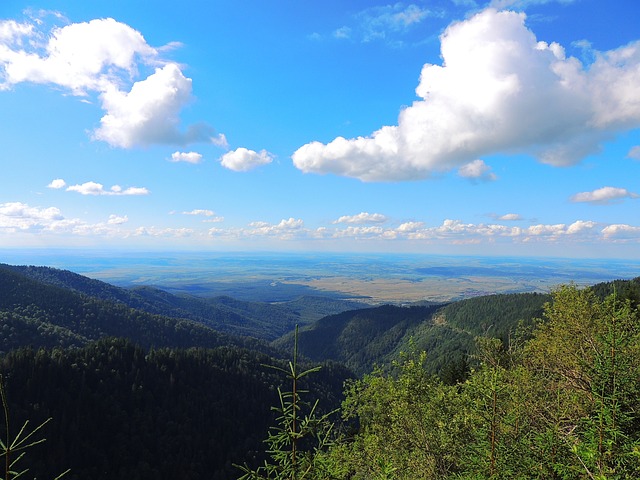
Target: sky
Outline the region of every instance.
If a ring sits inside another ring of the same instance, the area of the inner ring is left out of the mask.
[[[93,248],[125,250],[376,252],[583,257],[640,259],[640,4],[635,0],[417,0],[404,2],[323,0],[164,1],[43,0],[37,3],[3,0],[0,10],[0,248]]]

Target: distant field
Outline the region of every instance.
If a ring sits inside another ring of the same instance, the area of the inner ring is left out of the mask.
[[[0,252],[0,262],[19,265],[43,265],[65,269],[121,286],[152,285],[174,292],[184,292],[204,296],[227,295],[240,299],[263,301],[286,301],[302,295],[323,295],[339,298],[354,298],[372,303],[401,303],[425,300],[444,301],[494,293],[546,291],[560,284],[574,282],[581,286],[616,279],[628,279],[640,276],[640,261],[581,259],[482,257],[457,257],[426,255],[319,254],[219,253],[127,253],[6,250]]]

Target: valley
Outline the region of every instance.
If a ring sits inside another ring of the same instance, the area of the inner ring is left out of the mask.
[[[544,344],[576,342],[579,335],[586,335],[590,342],[608,342],[589,320],[617,318],[636,323],[640,292],[640,277],[611,281],[633,271],[633,263],[468,258],[462,259],[376,256],[358,257],[255,255],[248,257],[222,256],[200,258],[187,270],[185,257],[94,258],[76,271],[46,266],[0,264],[0,369],[13,422],[54,420],[29,467],[39,478],[50,478],[70,467],[69,480],[121,478],[240,478],[239,463],[250,469],[269,459],[264,447],[265,435],[280,418],[273,409],[289,386],[291,368],[313,369],[300,388],[318,401],[318,415],[340,410],[344,416],[363,401],[365,421],[390,425],[384,415],[389,405],[398,410],[393,414],[422,422],[418,408],[463,410],[474,417],[478,433],[486,428],[474,388],[494,388],[481,375],[503,375],[499,388],[523,396],[505,399],[502,408],[522,409],[528,383],[517,378],[528,364],[522,360],[524,342],[535,342],[540,323],[577,309],[578,322]],[[358,439],[372,434],[363,428],[351,439],[336,437],[340,449],[321,448],[328,461],[377,476],[369,467],[379,463],[377,451],[358,450]],[[385,434],[380,440],[395,462],[404,462],[403,450],[414,456],[409,437],[394,446]],[[636,361],[637,327],[621,326],[625,342],[623,360]],[[455,458],[456,469],[478,472],[461,451]],[[326,426],[349,430],[355,425],[334,415]],[[458,449],[470,439],[451,430],[451,440]],[[539,390],[535,408],[548,409],[546,391]],[[76,257],[49,257],[50,264],[81,262]],[[571,357],[567,354],[545,353],[542,362]],[[556,287],[569,274],[579,279],[572,286]],[[399,439],[406,434],[405,426],[391,424]],[[442,394],[452,405],[432,405]],[[523,443],[523,453],[542,446]],[[357,448],[345,461],[343,448]],[[456,428],[457,418],[450,417],[446,428]],[[359,463],[362,454],[376,459]],[[523,412],[517,421],[531,421]],[[480,434],[475,446],[485,445]],[[559,313],[553,313],[559,295]],[[540,461],[530,454],[526,461]]]
[[[424,301],[449,301],[496,293],[549,292],[553,287],[570,282],[584,286],[610,280],[635,278],[640,270],[640,260],[554,258],[550,257],[496,257],[399,254],[265,253],[219,252],[138,252],[120,253],[86,250],[55,250],[10,250],[0,255],[0,262],[19,265],[34,264],[66,269],[122,287],[153,286],[174,293],[184,293],[207,297],[223,295],[246,301],[278,302],[291,300],[302,295],[310,295],[361,301],[373,305],[385,303],[401,304]]]

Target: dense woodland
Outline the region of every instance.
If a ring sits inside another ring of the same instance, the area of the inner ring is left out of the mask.
[[[601,284],[585,290],[568,285],[550,294],[491,295],[442,305],[402,307],[388,305],[337,312],[359,305],[312,298],[298,300],[295,307],[174,295],[154,289],[126,290],[54,268],[2,266],[0,272],[0,363],[10,421],[8,436],[15,438],[26,419],[32,426],[52,418],[36,435],[48,440],[29,449],[20,461],[29,478],[50,479],[70,468],[64,479],[126,478],[131,479],[303,478],[316,479],[574,478],[579,479],[640,478],[640,326],[638,314],[640,279]],[[278,326],[281,336],[268,331],[270,317],[286,312]],[[306,325],[294,336],[294,321],[304,317]],[[292,377],[320,363],[322,368],[308,372],[292,383]],[[323,308],[332,314],[319,318]]]

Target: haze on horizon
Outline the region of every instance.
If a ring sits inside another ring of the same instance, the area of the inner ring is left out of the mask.
[[[28,7],[8,1],[0,12],[0,138],[4,148],[0,186],[0,249],[69,247],[77,249],[238,251],[409,252],[440,254],[548,256],[640,259],[640,36],[636,25],[640,7],[636,1],[560,0],[447,0],[386,3],[369,1],[278,2],[158,1],[152,11],[142,2],[79,2],[43,0]]]

